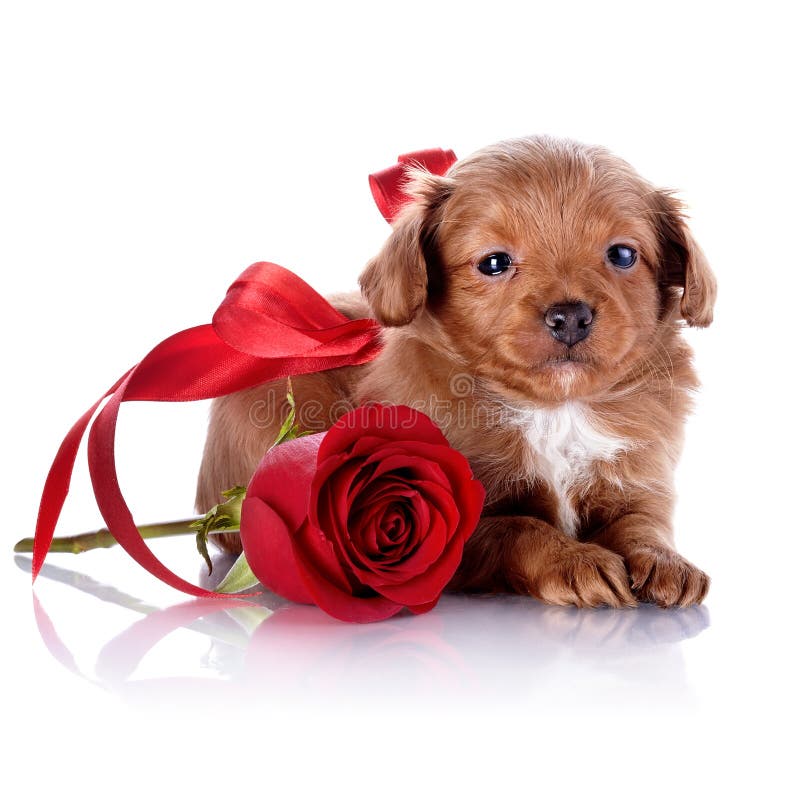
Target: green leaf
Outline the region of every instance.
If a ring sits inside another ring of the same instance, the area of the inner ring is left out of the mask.
[[[222,593],[237,593],[251,588],[259,583],[258,579],[253,573],[247,561],[244,553],[241,553],[219,585],[217,586],[215,591]]]

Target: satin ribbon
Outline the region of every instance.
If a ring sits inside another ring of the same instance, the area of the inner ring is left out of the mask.
[[[408,179],[408,171],[412,168],[419,168],[442,176],[457,159],[453,151],[436,148],[412,152],[399,156],[397,164],[369,176],[370,187],[375,201],[381,213],[390,224],[394,221],[402,207],[411,199],[405,190]]]
[[[40,504],[34,542],[32,573],[34,581],[42,568],[69,488],[78,448],[95,413],[108,398],[91,427],[88,442],[89,471],[97,504],[110,532],[131,557],[152,574],[174,588],[196,596],[222,596],[180,578],[156,557],[139,533],[118,483],[115,456],[115,433],[120,404],[132,400],[179,402],[215,398],[280,378],[365,363],[375,358],[381,349],[379,323],[370,319],[349,320],[295,274],[273,263],[259,262],[248,267],[230,287],[211,323],[185,330],[163,341],[117,381],[73,426],[60,446],[47,477]],[[446,170],[455,158],[450,151],[423,151],[400,157],[400,164],[369,177],[381,214],[395,213],[405,201],[400,173],[413,163],[437,172]]]

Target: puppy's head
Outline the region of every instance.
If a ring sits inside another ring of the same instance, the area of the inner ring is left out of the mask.
[[[641,179],[629,165],[602,148],[535,136],[490,146],[457,163],[444,178],[419,172],[412,180],[409,192],[415,200],[404,209],[383,249],[361,275],[361,288],[379,322],[387,326],[415,326],[431,343],[508,397],[554,402],[598,393],[636,372],[658,346],[661,333],[682,318],[690,325],[705,326],[711,323],[716,284],[704,256],[688,230],[676,199]]]

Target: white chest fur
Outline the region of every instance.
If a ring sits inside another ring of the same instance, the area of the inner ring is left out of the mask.
[[[560,523],[564,533],[575,536],[578,520],[571,494],[576,485],[585,482],[595,461],[613,461],[619,453],[629,448],[631,444],[628,440],[611,436],[599,429],[584,405],[577,402],[569,402],[552,409],[538,408],[521,410],[518,421],[523,431],[529,450],[530,460],[530,471],[533,476],[546,482],[550,485],[558,501]]]

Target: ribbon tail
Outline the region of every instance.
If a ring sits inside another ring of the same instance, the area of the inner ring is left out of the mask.
[[[64,439],[54,459],[45,482],[37,518],[34,540],[32,563],[32,580],[34,581],[40,572],[52,542],[56,526],[69,490],[75,461],[80,444],[91,419],[103,400],[115,391],[131,374],[132,369],[117,381],[73,426]]]
[[[131,375],[115,392],[98,416],[90,431],[88,443],[88,456],[90,476],[98,506],[109,530],[120,545],[138,563],[152,574],[169,585],[188,594],[203,597],[214,597],[214,593],[185,581],[165,566],[146,544],[139,531],[120,489],[116,469],[114,447],[115,434],[119,408],[130,380]]]
[[[142,537],[121,491],[116,468],[115,449],[116,424],[121,403],[127,400],[187,401],[211,398],[264,381],[270,377],[268,360],[255,358],[232,349],[221,341],[210,324],[178,333],[156,346],[121,382],[97,417],[89,432],[88,451],[89,470],[97,504],[109,530],[123,549],[146,570],[173,588],[198,597],[230,597],[224,594],[213,592],[186,581],[163,564],[155,555]]]

